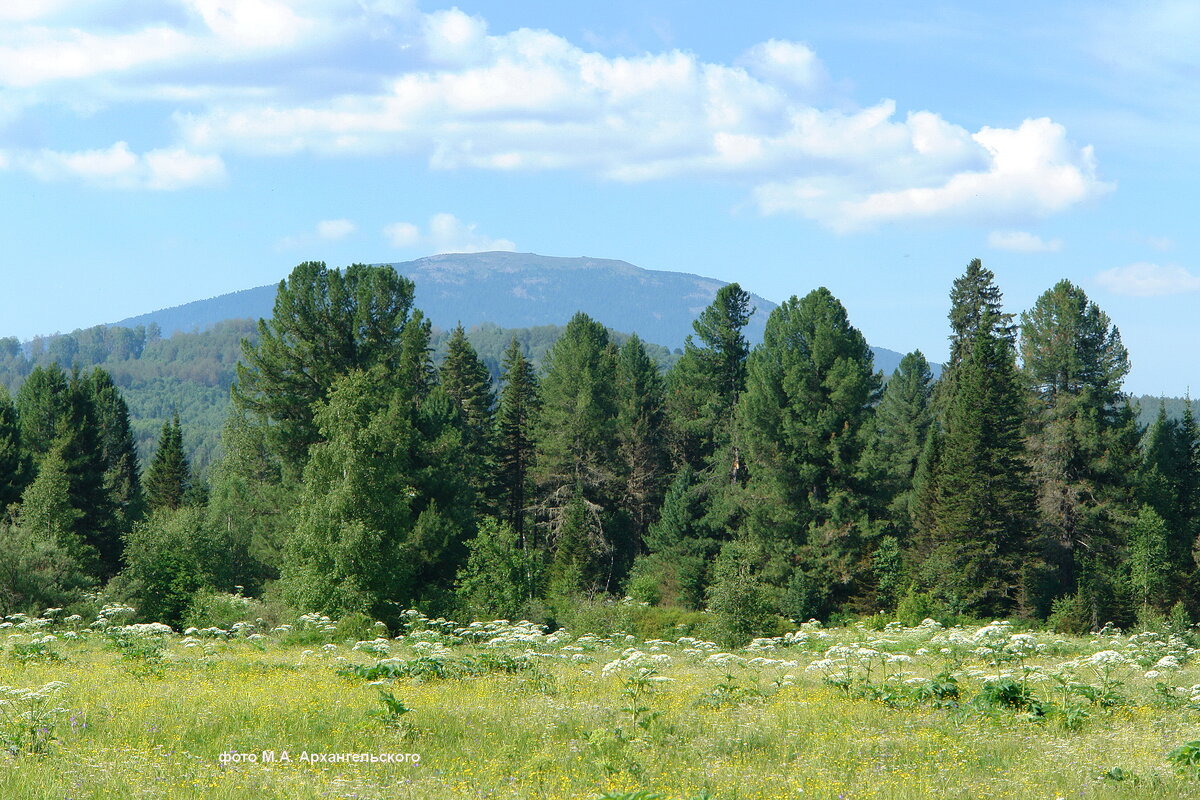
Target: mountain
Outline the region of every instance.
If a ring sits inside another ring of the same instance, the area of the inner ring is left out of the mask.
[[[686,273],[647,270],[620,260],[552,257],[528,253],[488,252],[468,254],[443,254],[390,265],[416,285],[416,304],[438,328],[449,329],[460,321],[466,328],[490,323],[503,328],[525,328],[565,324],[575,311],[583,311],[614,330],[636,333],[644,340],[679,349],[692,331],[692,322],[726,282]],[[271,317],[276,285],[249,289],[121,320],[112,325],[129,328],[156,324],[164,335],[206,329],[227,319]],[[745,331],[751,342],[761,341],[767,316],[777,304],[760,296],[750,295],[756,310]],[[899,364],[901,353],[874,347],[876,367],[889,375]]]

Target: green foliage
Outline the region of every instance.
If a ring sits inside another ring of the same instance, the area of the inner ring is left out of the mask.
[[[875,412],[862,462],[863,477],[874,485],[874,501],[895,535],[907,540],[912,530],[915,507],[918,502],[916,486],[918,470],[933,420],[931,400],[933,387],[931,370],[927,361],[919,350],[904,356],[897,370],[887,382]]]
[[[453,578],[465,554],[464,542],[474,527],[472,489],[461,464],[462,433],[452,401],[437,388],[424,397],[414,397],[411,384],[392,385],[381,366],[368,373],[354,372],[339,379],[315,418],[323,440],[313,447],[305,472],[297,529],[286,542],[282,576],[285,600],[299,608],[337,616],[357,611],[394,624],[399,608],[418,604],[430,609],[447,607]]]
[[[47,755],[57,738],[59,720],[68,712],[56,704],[58,696],[65,684],[55,681],[36,689],[23,689],[18,687],[0,686],[0,744],[11,757]]]
[[[16,408],[6,389],[0,386],[0,515],[12,504],[17,502],[28,480],[31,468],[28,456],[21,445],[20,430]]]
[[[466,563],[457,578],[456,593],[461,605],[473,619],[521,619],[534,600],[541,595],[544,579],[543,555],[538,551],[522,547],[518,536],[508,523],[488,517],[483,519],[474,538],[466,543],[469,553]]]
[[[708,609],[715,617],[715,632],[718,643],[728,647],[740,647],[757,637],[772,634],[778,626],[778,619],[769,589],[759,577],[751,572],[742,549],[734,542],[724,548],[716,563],[714,579],[707,592]]]
[[[1164,595],[1171,573],[1170,569],[1168,532],[1164,521],[1151,506],[1143,505],[1129,531],[1129,557],[1130,583],[1134,591],[1136,600],[1144,608],[1152,605],[1161,606],[1165,599]]]
[[[764,578],[778,587],[786,584],[797,563],[829,603],[838,604],[867,591],[860,581],[876,528],[868,517],[867,488],[861,481],[858,467],[866,439],[871,406],[875,401],[881,378],[872,371],[872,355],[861,333],[849,323],[844,307],[823,287],[800,299],[794,297],[774,310],[768,320],[764,341],[748,358],[746,390],[740,407],[740,431],[750,478],[746,487],[746,531],[765,555]]]
[[[180,508],[184,503],[192,484],[190,469],[184,452],[182,428],[177,414],[172,421],[164,424],[159,440],[157,450],[146,474],[145,485],[148,505],[151,510],[168,509],[174,510]]]
[[[991,273],[973,261],[951,295],[961,302],[976,302],[978,307],[951,309],[952,325],[964,325],[962,337],[952,341],[953,359],[943,400],[944,431],[937,470],[932,551],[924,566],[928,582],[939,584],[941,592],[962,610],[978,614],[1005,615],[1020,604],[1022,566],[1031,555],[1033,489],[1026,476],[1026,455],[1022,434],[1024,407],[1008,316],[999,312],[999,293],[994,286]]]
[[[560,597],[591,590],[614,588],[621,575],[618,571],[630,554],[621,550],[620,531],[613,515],[619,493],[620,464],[617,455],[616,352],[602,326],[581,312],[575,315],[548,355],[545,375],[541,384],[541,412],[538,420],[534,474],[538,489],[536,513],[544,539],[553,545],[552,592]]]
[[[5,614],[34,612],[49,607],[67,607],[82,600],[86,591],[93,588],[96,582],[89,568],[92,563],[81,563],[75,553],[58,540],[28,530],[20,525],[0,523],[0,613]]]
[[[1200,779],[1200,740],[1194,740],[1183,744],[1170,751],[1166,757],[1167,762],[1173,766],[1178,774]]]
[[[668,374],[665,401],[667,415],[671,422],[673,456],[676,464],[686,464],[698,472],[706,469],[715,455],[730,445],[735,417],[734,410],[745,383],[749,346],[743,331],[755,309],[750,307],[750,295],[734,282],[719,289],[713,301],[693,323],[694,335],[687,338],[683,355]]]
[[[279,282],[272,319],[259,322],[257,343],[246,342],[243,347],[244,364],[239,364],[233,397],[238,406],[272,423],[267,440],[286,468],[296,473],[302,471],[310,447],[320,439],[315,415],[319,404],[325,401],[338,378],[352,371],[379,367],[395,373],[402,365],[400,341],[409,322],[414,289],[411,281],[398,275],[392,267],[355,264],[341,270],[330,270],[321,262],[305,262],[297,266],[286,280]]]
[[[535,450],[533,437],[540,405],[537,380],[533,366],[525,356],[515,336],[505,352],[503,360],[502,386],[495,415],[496,477],[499,513],[517,535],[524,547],[537,550],[537,542],[526,537],[527,506],[533,490],[531,471]]]
[[[202,509],[185,506],[175,510],[165,508],[154,511],[142,522],[136,524],[126,537],[126,567],[117,584],[120,591],[134,601],[143,619],[178,625],[201,592],[224,591],[230,588],[230,546],[225,532],[207,527]]]
[[[255,620],[271,616],[270,612],[262,601],[245,596],[240,593],[232,593],[201,589],[194,594],[180,621],[181,627],[209,628],[213,627],[225,630],[240,622],[251,623]]]

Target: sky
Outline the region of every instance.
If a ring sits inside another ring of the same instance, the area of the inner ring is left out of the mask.
[[[973,257],[994,271],[1008,310],[1019,314],[1062,278],[1081,286],[1119,328],[1134,365],[1125,385],[1130,393],[1178,396],[1193,389],[1200,335],[1200,185],[1200,5],[1194,2],[1034,3],[761,2],[481,0],[450,5],[404,0],[23,0],[0,8],[0,337],[64,332],[282,279],[301,260],[336,265],[403,261],[435,253],[498,250],[623,259],[644,268],[688,272],[734,282],[776,302],[826,285],[873,345],[945,359],[949,287]]]

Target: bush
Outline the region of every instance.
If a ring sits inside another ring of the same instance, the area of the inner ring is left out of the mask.
[[[727,648],[744,646],[753,638],[772,635],[778,632],[781,618],[776,613],[768,595],[767,587],[742,564],[738,564],[735,559],[720,558],[716,566],[716,579],[708,591],[709,609],[715,618],[713,631],[716,641]]]
[[[268,617],[266,608],[261,601],[241,595],[202,590],[194,595],[182,618],[182,626],[187,627],[207,628],[212,627],[228,629],[238,622],[251,622]]]
[[[899,601],[896,608],[895,620],[908,627],[916,626],[926,619],[933,619],[945,625],[952,625],[958,622],[957,616],[931,592],[917,590],[915,585],[910,587],[903,597]]]
[[[65,608],[84,599],[84,592],[94,586],[94,581],[68,550],[56,541],[35,534],[20,526],[2,525],[0,529],[0,615],[15,613],[36,613],[47,607]]]
[[[126,537],[125,559],[128,565],[117,585],[137,604],[142,619],[178,625],[199,591],[224,588],[229,572],[229,548],[225,537],[207,528],[200,509],[184,507],[177,510],[163,509],[156,511],[145,521],[136,525]]]
[[[580,598],[569,604],[560,604],[553,622],[575,633],[589,632],[603,637],[616,633],[626,633],[642,639],[671,639],[691,635],[708,635],[712,626],[711,615],[674,607],[655,607],[627,598],[623,600]]]
[[[1065,595],[1054,600],[1051,612],[1046,621],[1047,627],[1056,632],[1080,635],[1085,635],[1092,630],[1092,614],[1086,599],[1078,592],[1071,595]]]

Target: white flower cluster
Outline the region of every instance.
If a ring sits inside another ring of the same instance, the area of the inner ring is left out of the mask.
[[[620,671],[647,668],[656,668],[670,666],[672,659],[668,654],[652,654],[631,647],[624,650],[619,658],[604,665],[601,670],[602,675],[607,676]]]

